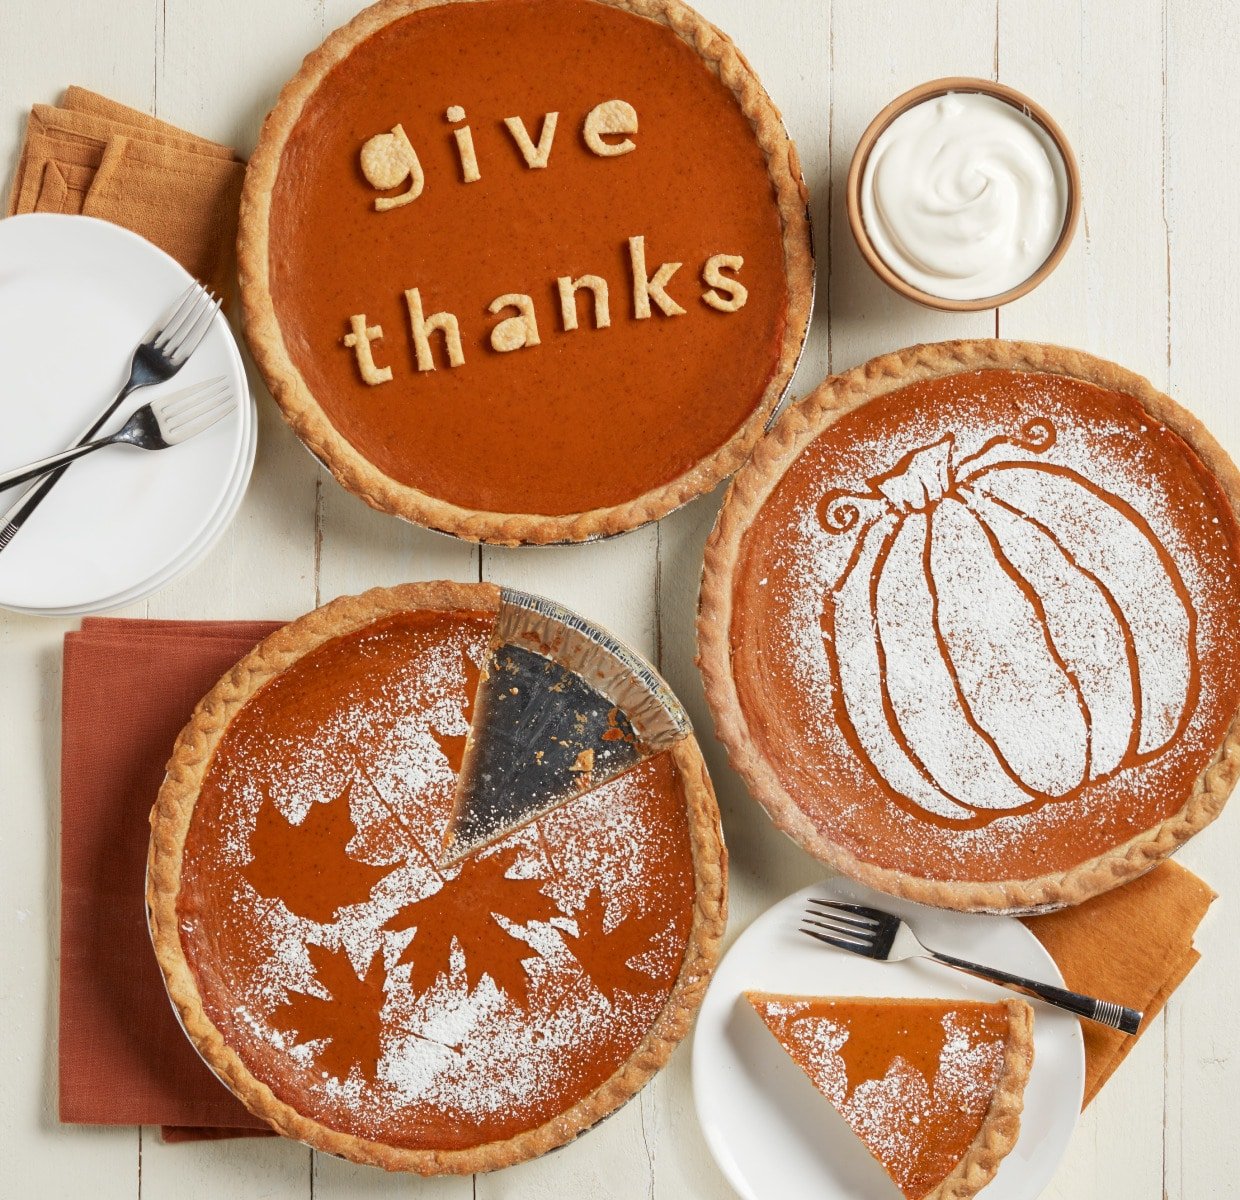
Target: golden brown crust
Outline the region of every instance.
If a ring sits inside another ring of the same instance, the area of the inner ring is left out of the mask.
[[[809,322],[813,290],[813,257],[807,209],[808,195],[796,149],[783,126],[781,115],[733,41],[680,0],[593,0],[664,24],[686,43],[735,95],[765,156],[781,219],[789,304],[778,364],[758,405],[725,445],[669,483],[619,505],[560,516],[482,512],[452,504],[391,479],[358,453],[328,421],[287,351],[270,295],[268,227],[271,197],[283,149],[309,97],[332,68],[383,25],[416,11],[446,3],[485,2],[481,0],[380,0],[327,38],[285,87],[267,119],[246,173],[239,219],[238,268],[246,339],[265,380],[293,430],[340,483],[373,507],[427,527],[470,540],[510,545],[582,541],[627,531],[657,519],[711,488],[738,468],[764,430],[795,370]]]
[[[954,1169],[939,1185],[925,1196],[922,1200],[966,1200],[974,1196],[992,1180],[1003,1160],[1015,1146],[1019,1136],[1024,1094],[1034,1055],[1033,1022],[1033,1007],[1023,1000],[1007,999],[1002,1002],[1007,1009],[1009,1025],[1004,1060],[999,1079],[984,1121],[968,1150]]]
[[[683,783],[693,853],[696,902],[684,963],[668,1000],[640,1045],[609,1079],[558,1117],[512,1138],[463,1150],[405,1150],[353,1136],[308,1119],[280,1099],[249,1071],[206,1014],[194,975],[183,953],[176,913],[182,855],[197,797],[216,747],[237,712],[272,678],[319,645],[394,613],[416,610],[498,611],[500,590],[491,584],[438,582],[374,589],[359,596],[340,598],[274,632],[227,673],[198,705],[174,746],[164,783],[151,813],[152,834],[148,862],[147,901],[151,936],[170,997],[188,1036],[208,1065],[250,1110],[280,1133],[330,1153],[386,1169],[431,1174],[462,1174],[492,1170],[529,1159],[570,1141],[630,1099],[667,1060],[688,1029],[718,958],[725,923],[727,862],[713,789],[697,741],[690,735],[670,750]]]
[[[1217,479],[1234,509],[1240,516],[1240,471],[1198,419],[1135,372],[1080,351],[1032,343],[977,339],[919,345],[878,357],[850,371],[826,379],[815,391],[787,411],[733,481],[706,547],[698,620],[698,660],[718,736],[728,750],[730,762],[779,827],[816,858],[878,890],[928,904],[970,911],[1042,911],[1078,903],[1137,877],[1161,862],[1219,814],[1240,773],[1240,711],[1233,718],[1225,739],[1178,812],[1109,851],[1068,870],[1020,880],[976,882],[925,879],[867,862],[830,841],[797,806],[751,738],[731,670],[730,635],[734,576],[745,531],[790,464],[823,429],[870,400],[922,380],[989,368],[1067,375],[1132,397],[1159,421],[1183,438]]]

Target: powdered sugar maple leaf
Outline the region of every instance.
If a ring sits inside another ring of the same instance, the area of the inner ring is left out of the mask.
[[[415,926],[414,936],[398,961],[412,964],[409,983],[415,992],[426,992],[442,974],[450,972],[453,942],[458,943],[464,955],[467,986],[473,990],[485,974],[520,1007],[528,1005],[529,978],[524,963],[538,954],[496,919],[501,916],[517,928],[563,915],[559,907],[542,892],[542,880],[508,877],[516,855],[515,849],[464,859],[457,877],[447,880],[439,891],[403,908],[388,921],[387,928],[404,929]]]
[[[583,970],[597,989],[613,1004],[618,991],[644,993],[660,986],[662,981],[631,965],[630,960],[645,953],[666,923],[657,913],[647,913],[620,921],[609,933],[605,927],[606,905],[601,889],[595,888],[578,911],[572,915],[578,929],[572,946]]]
[[[312,803],[301,824],[290,824],[270,800],[261,805],[250,841],[252,861],[243,868],[243,875],[261,896],[280,899],[293,914],[324,924],[332,922],[339,908],[367,900],[374,885],[392,871],[390,866],[376,867],[350,856],[347,849],[356,832],[350,810],[351,782],[333,801]]]
[[[343,1081],[347,1078],[353,1065],[357,1065],[365,1077],[375,1079],[381,1048],[385,971],[382,953],[374,955],[361,978],[356,974],[346,951],[306,944],[318,980],[329,993],[328,999],[306,993],[290,993],[285,1003],[275,1010],[271,1018],[274,1027],[289,1035],[294,1045],[328,1039],[314,1057],[318,1068]]]

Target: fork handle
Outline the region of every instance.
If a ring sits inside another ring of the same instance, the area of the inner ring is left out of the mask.
[[[4,523],[0,531],[0,553],[8,546],[33,512],[68,469],[66,465],[54,470],[36,487],[32,489],[0,517]],[[155,380],[149,379],[144,382],[135,377],[135,372],[131,370],[130,378],[117,394],[76,441],[75,446],[82,445],[95,435],[133,391]]]
[[[1108,1001],[1073,992],[1057,986],[1040,982],[950,956],[927,948],[926,955],[934,960],[959,970],[1038,998],[1056,1007],[1069,1011],[1082,1018],[1097,1022],[1131,1035],[1137,1033],[1143,1014],[1139,1011]]]
[[[118,439],[117,435],[107,437],[79,445],[5,473],[0,473],[0,491],[7,490],[27,481],[56,470],[93,451],[122,439]]]

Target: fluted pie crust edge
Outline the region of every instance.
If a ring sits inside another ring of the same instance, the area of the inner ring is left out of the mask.
[[[968,1200],[979,1193],[993,1179],[1005,1157],[1012,1151],[1018,1141],[1025,1091],[1034,1056],[1033,1007],[1023,1000],[1010,999],[1002,1001],[1008,1013],[1008,1034],[999,1080],[982,1125],[965,1154],[945,1179],[922,1200]]]

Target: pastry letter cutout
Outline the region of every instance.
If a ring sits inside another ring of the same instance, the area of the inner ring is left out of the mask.
[[[644,236],[629,238],[630,257],[633,277],[633,292],[634,314],[637,319],[645,319],[651,316],[651,300],[665,316],[681,315],[686,311],[669,296],[665,290],[672,277],[682,264],[678,262],[661,264],[652,279],[647,273]]]
[[[508,293],[498,297],[487,307],[490,314],[497,314],[505,308],[517,308],[518,315],[507,318],[497,324],[491,333],[490,344],[497,352],[508,352],[529,346],[538,346],[540,341],[533,302],[530,296],[517,293]]]
[[[443,332],[449,364],[453,369],[465,363],[457,318],[451,312],[439,312],[425,317],[419,288],[405,290],[405,297],[409,312],[411,331],[414,343],[416,363],[419,371],[428,371],[436,369],[430,341],[431,332]]]
[[[748,295],[747,289],[738,281],[722,274],[724,268],[737,273],[743,266],[743,258],[737,255],[717,254],[708,259],[703,267],[702,278],[709,288],[701,297],[707,304],[718,311],[730,313],[737,311],[745,305]]]
[[[480,180],[481,176],[470,127],[465,126],[453,131],[462,173],[462,181],[468,183]],[[466,120],[466,112],[461,105],[452,105],[446,110],[445,117],[450,122],[455,123]]]
[[[638,130],[638,120],[636,110],[626,101],[614,99],[596,105],[586,116],[583,128],[583,137],[588,148],[595,154],[602,157],[617,157],[627,154],[636,149],[635,143],[627,136],[621,142],[610,143],[603,140],[603,135],[622,135],[635,134]]]
[[[541,169],[548,165],[558,119],[558,112],[547,112],[544,117],[537,145],[533,143],[521,117],[508,117],[503,120],[518,147],[529,169]]]
[[[578,320],[575,293],[580,290],[587,289],[593,294],[593,303],[595,328],[610,328],[610,321],[608,287],[606,280],[596,275],[585,275],[576,279],[566,276],[557,279],[561,308],[562,323],[564,331],[572,331],[578,329]]]
[[[365,314],[357,314],[350,317],[351,332],[343,337],[343,345],[354,350],[358,367],[363,380],[367,385],[376,385],[389,381],[394,377],[390,367],[379,368],[374,361],[371,342],[382,338],[383,334],[381,325],[367,326]]]
[[[366,181],[378,190],[390,190],[400,186],[409,178],[410,186],[407,191],[396,197],[375,198],[374,206],[377,211],[384,212],[408,204],[422,193],[425,181],[424,173],[416,152],[400,124],[396,124],[390,132],[372,137],[363,146],[360,152],[360,165]]]

